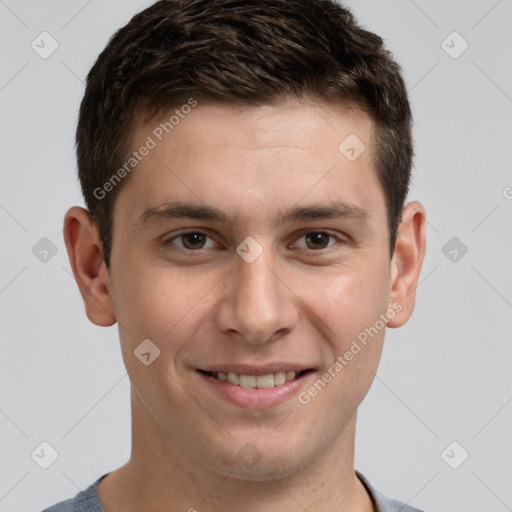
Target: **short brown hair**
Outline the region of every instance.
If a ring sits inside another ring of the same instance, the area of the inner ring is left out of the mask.
[[[376,137],[373,165],[386,199],[390,252],[392,257],[403,206],[409,189],[413,152],[411,111],[400,67],[383,44],[382,38],[360,27],[351,13],[333,0],[161,0],[134,16],[129,23],[114,34],[88,74],[85,93],[80,108],[76,137],[78,173],[85,201],[102,240],[104,261],[109,269],[112,240],[112,216],[114,201],[126,179],[101,198],[96,191],[127,161],[137,111],[142,106],[149,119],[160,110],[186,103],[190,98],[223,104],[260,105],[274,103],[288,97],[315,99],[355,106],[368,114],[376,125]]]

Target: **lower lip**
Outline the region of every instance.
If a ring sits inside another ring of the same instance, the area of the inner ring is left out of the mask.
[[[284,402],[297,395],[308,379],[313,375],[313,371],[308,371],[297,378],[293,380],[272,388],[261,389],[257,388],[246,388],[232,384],[227,381],[222,381],[216,378],[202,373],[198,371],[199,376],[219,394],[224,398],[226,398],[239,407],[252,408],[268,408]]]

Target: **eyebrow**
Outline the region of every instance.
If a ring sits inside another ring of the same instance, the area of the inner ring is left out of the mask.
[[[145,209],[136,221],[135,228],[143,229],[154,222],[162,220],[177,218],[185,218],[197,220],[214,221],[230,226],[234,225],[236,218],[213,206],[197,204],[179,201],[170,201],[158,206]],[[356,205],[337,200],[328,202],[324,204],[316,204],[300,207],[296,206],[288,210],[278,212],[274,227],[288,223],[337,218],[342,218],[367,224],[370,217],[369,211]]]

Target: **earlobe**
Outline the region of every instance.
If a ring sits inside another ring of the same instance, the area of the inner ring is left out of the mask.
[[[399,226],[395,249],[391,264],[391,275],[389,305],[398,304],[402,306],[399,312],[387,322],[387,327],[399,327],[405,324],[412,314],[415,305],[416,289],[426,249],[425,228],[426,213],[424,207],[416,200],[404,206],[402,214],[402,221]]]
[[[63,234],[70,264],[84,302],[87,316],[92,323],[101,326],[109,326],[114,324],[116,320],[114,306],[110,289],[109,277],[103,258],[102,246],[96,226],[92,221],[88,211],[76,206],[69,209],[65,214]]]

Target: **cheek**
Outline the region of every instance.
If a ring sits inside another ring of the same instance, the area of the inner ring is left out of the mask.
[[[308,403],[315,415],[322,415],[329,408],[329,419],[325,427],[334,433],[338,432],[339,426],[345,424],[358,407],[371,386],[381,355],[385,332],[385,324],[379,316],[388,310],[387,281],[387,273],[382,269],[367,267],[365,271],[356,271],[341,273],[323,281],[311,281],[309,300],[308,304],[323,326],[325,367],[320,370],[318,379],[299,397],[301,404]]]
[[[297,284],[304,291],[301,298],[316,319],[319,326],[326,338],[330,340],[333,348],[336,352],[344,351],[346,346],[366,328],[373,326],[378,319],[380,314],[386,312],[388,304],[388,287],[387,270],[385,263],[371,262],[365,262],[362,258],[357,265],[346,265],[342,268],[336,269],[328,274],[302,277]]]
[[[211,319],[217,285],[224,275],[221,271],[203,272],[185,272],[182,267],[173,269],[140,264],[137,274],[128,272],[124,275],[135,276],[130,279],[124,279],[118,289],[117,294],[122,298],[118,313],[118,322],[126,329],[120,329],[123,353],[126,362],[133,358],[133,349],[145,339],[149,339],[155,343],[160,350],[159,363],[174,374],[178,371],[180,355],[185,347],[187,353],[199,350],[194,344],[202,342],[198,333]]]

